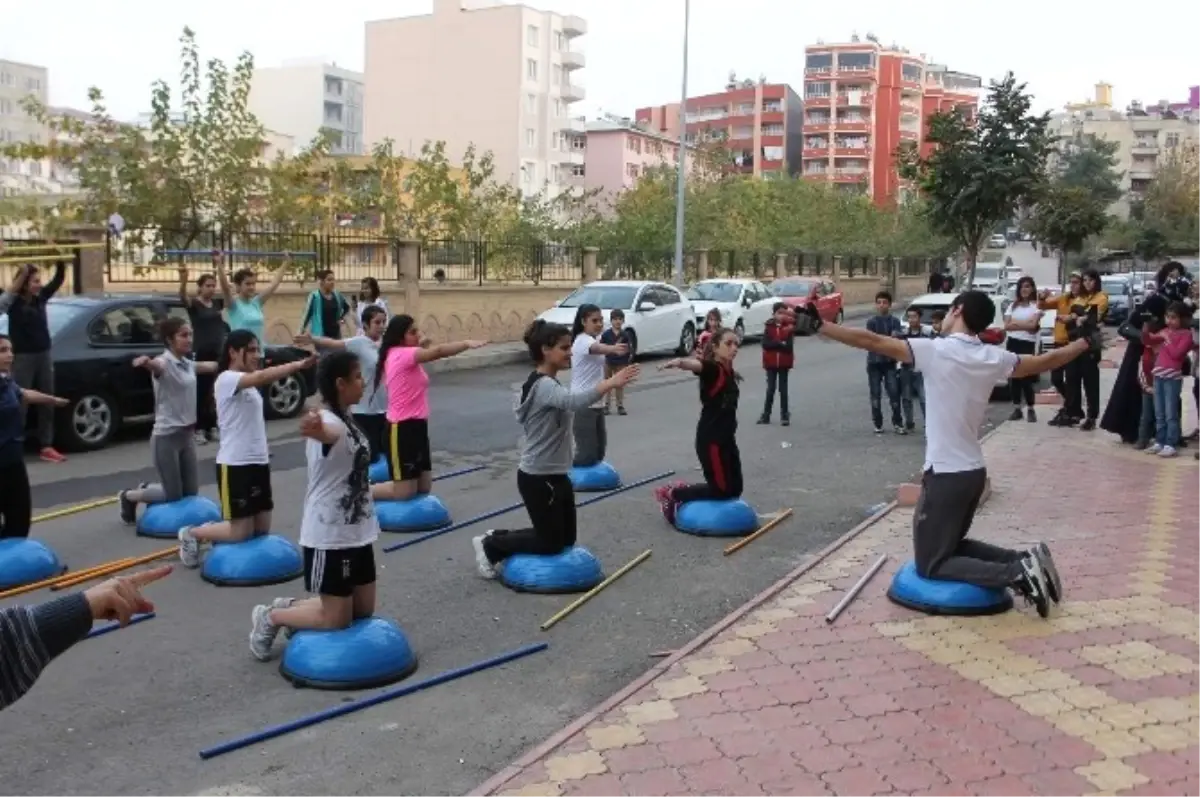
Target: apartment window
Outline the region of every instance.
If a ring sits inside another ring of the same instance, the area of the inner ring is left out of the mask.
[[[782,161],[784,158],[784,148],[781,146],[768,146],[762,148],[762,157],[764,161]]]
[[[582,164],[574,164],[571,168],[571,172],[572,176],[577,177],[585,177],[585,166]]]
[[[865,71],[871,70],[875,64],[875,55],[871,52],[840,52],[837,56],[837,66],[838,70]]]
[[[586,139],[581,136],[572,136],[571,145],[572,150],[581,151],[586,150]]]
[[[537,142],[536,130],[533,128],[527,128],[525,131],[525,146],[532,148],[536,146]]]
[[[536,181],[536,163],[530,162],[525,162],[522,166],[522,182],[527,186],[533,185]]]
[[[639,169],[638,164],[630,163],[626,165],[626,176],[632,178],[636,179],[639,175]]]
[[[13,141],[13,135],[11,131],[4,129],[0,128],[0,142],[9,142]]]
[[[832,67],[833,58],[832,53],[825,53],[821,54],[811,54],[806,57],[806,71],[829,71]]]
[[[764,124],[761,128],[761,134],[765,136],[779,136],[784,134],[784,126],[781,124]]]
[[[1174,133],[1167,133],[1165,137],[1165,147],[1169,149],[1179,147],[1180,137],[1179,133],[1172,132]]]
[[[559,166],[552,164],[550,167],[550,181],[556,183],[559,181]]]
[[[537,95],[530,93],[526,95],[525,107],[526,113],[535,114],[537,111]]]
[[[812,82],[805,85],[805,97],[830,97],[830,82]]]
[[[560,31],[554,31],[554,38],[555,50],[560,52],[566,50],[566,36]]]
[[[564,79],[564,72],[561,65],[555,64],[553,67],[553,74],[552,85],[561,85],[567,83]]]
[[[325,78],[325,90],[327,94],[342,97],[344,87],[341,79],[335,77],[327,76]]]
[[[765,101],[763,107],[763,113],[778,113],[783,111],[782,102],[777,100],[772,100],[770,101]]]
[[[626,146],[629,151],[640,154],[642,150],[641,141],[633,136],[629,136],[626,140]]]
[[[536,59],[527,59],[527,78],[531,80],[538,80],[538,63]]]
[[[902,65],[902,80],[910,82],[921,82],[922,76],[922,70],[919,65],[906,63]]]
[[[340,103],[326,102],[324,105],[324,117],[326,122],[332,122],[341,123],[343,120],[343,107]]]
[[[11,73],[5,72],[0,72],[0,85],[12,87],[15,83],[14,77]]]
[[[0,98],[0,115],[7,115],[13,113],[13,103],[8,99]]]
[[[555,99],[554,104],[555,118],[562,118],[565,114],[565,105],[561,99]]]
[[[42,175],[42,164],[38,161],[32,161],[29,166],[29,172],[30,176],[39,177]]]
[[[41,87],[40,78],[34,78],[30,77],[32,78],[27,78],[26,84],[29,91],[40,91]]]
[[[534,25],[528,25],[526,32],[526,41],[528,46],[535,47],[539,45],[539,28]]]

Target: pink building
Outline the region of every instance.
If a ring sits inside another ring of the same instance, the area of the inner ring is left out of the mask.
[[[589,191],[599,189],[606,194],[615,194],[634,185],[648,170],[661,166],[675,167],[678,163],[678,141],[658,133],[638,128],[631,123],[605,119],[587,123],[586,148],[584,166],[576,169],[572,176],[574,182]]]

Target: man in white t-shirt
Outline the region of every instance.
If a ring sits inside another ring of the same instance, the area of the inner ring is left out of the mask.
[[[1069,345],[1039,356],[1019,356],[1000,347],[983,343],[977,336],[995,320],[995,303],[986,293],[970,290],[956,297],[942,325],[942,337],[931,339],[899,339],[823,322],[817,314],[806,312],[797,318],[797,334],[816,334],[914,366],[923,374],[926,388],[926,451],[921,493],[913,516],[914,556],[917,571],[923,578],[963,582],[990,588],[1010,588],[1034,605],[1042,617],[1048,616],[1050,603],[1062,601],[1061,581],[1047,545],[1039,543],[1027,551],[1015,551],[966,538],[985,489],[987,474],[978,431],[986,412],[994,384],[1001,379],[1027,377],[1056,368],[1100,345],[1096,329]]]

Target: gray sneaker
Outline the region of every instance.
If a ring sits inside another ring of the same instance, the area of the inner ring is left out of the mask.
[[[289,608],[294,604],[296,599],[291,597],[275,597],[270,605],[271,610]],[[285,640],[289,640],[294,632],[291,627],[285,626],[282,629]]]
[[[1048,596],[1053,603],[1058,604],[1062,602],[1063,593],[1061,579],[1048,546],[1044,542],[1039,542],[1029,551],[1041,567],[1046,577],[1044,583]]]
[[[280,628],[270,623],[270,614],[273,606],[263,605],[256,605],[252,611],[252,628],[249,635],[249,645],[252,655],[261,662],[269,661],[272,654],[272,647]]]
[[[200,565],[200,541],[196,539],[192,533],[192,527],[186,525],[178,532],[179,548],[179,558],[184,567],[195,569]]]
[[[137,504],[127,498],[128,490],[121,490],[118,494],[118,501],[120,518],[123,523],[130,526],[136,525],[136,514]]]
[[[498,576],[495,568],[486,555],[483,544],[486,537],[493,532],[490,530],[484,534],[477,536],[472,539],[472,545],[474,550],[476,563],[478,571],[481,577],[485,579],[494,579]]]

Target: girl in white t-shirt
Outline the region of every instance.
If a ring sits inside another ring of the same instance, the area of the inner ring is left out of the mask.
[[[1043,313],[1039,308],[1038,294],[1034,280],[1027,275],[1018,280],[1016,287],[1016,298],[1004,314],[1007,350],[1021,356],[1029,356],[1035,353]],[[1010,390],[1014,407],[1010,420],[1020,420],[1025,416],[1029,422],[1036,422],[1035,403],[1035,387],[1039,377],[1011,378]],[[1024,400],[1025,412],[1021,411]]]
[[[571,392],[580,393],[594,391],[604,378],[605,355],[623,356],[629,351],[626,344],[607,345],[598,342],[604,323],[601,309],[595,304],[583,304],[578,308],[572,329]],[[573,421],[575,451],[573,463],[575,467],[588,467],[604,461],[607,443],[606,426],[602,401],[598,400],[594,405],[576,412]]]
[[[181,529],[178,536],[181,562],[185,567],[196,568],[200,565],[202,544],[216,542],[239,542],[270,530],[273,503],[269,464],[269,456],[262,397],[259,389],[311,366],[316,362],[316,354],[304,360],[259,370],[260,344],[254,332],[243,329],[231,332],[225,342],[221,360],[222,372],[217,376],[214,387],[220,440],[216,459],[218,484],[223,520],[215,523]]]
[[[277,598],[270,604],[257,605],[252,612],[251,653],[264,662],[271,657],[272,645],[280,629],[342,629],[356,619],[372,616],[376,602],[376,569],[372,546],[380,532],[369,484],[370,447],[366,435],[355,423],[349,409],[363,399],[364,377],[358,357],[349,350],[327,353],[318,368],[318,386],[325,408],[309,412],[301,422],[301,432],[306,439],[307,485],[300,536],[305,565],[305,589],[314,596],[298,602],[291,598]]]

